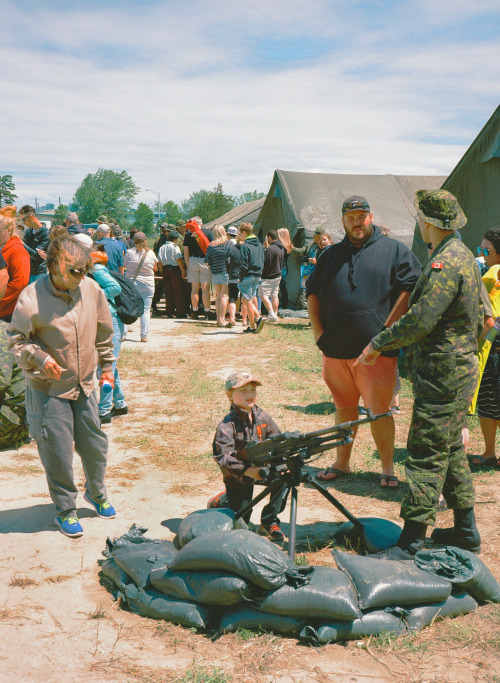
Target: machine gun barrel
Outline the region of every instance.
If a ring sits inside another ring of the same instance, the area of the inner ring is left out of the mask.
[[[286,462],[291,456],[299,454],[304,461],[319,453],[352,442],[353,429],[359,425],[368,423],[391,416],[391,412],[382,413],[374,416],[370,409],[367,409],[367,415],[363,418],[343,423],[319,430],[303,433],[297,431],[278,434],[262,441],[252,442],[247,443],[245,451],[251,465],[256,466]]]

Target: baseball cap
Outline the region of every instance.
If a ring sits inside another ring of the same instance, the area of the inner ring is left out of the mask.
[[[457,230],[466,224],[467,219],[455,196],[446,190],[436,190],[430,191],[424,190],[420,190],[415,193],[414,202],[419,216],[429,223],[441,229],[448,230]]]
[[[236,226],[232,225],[226,228],[226,232],[227,234],[235,236],[238,235],[238,230]]]
[[[139,241],[143,241],[147,239],[145,233],[141,231],[139,231],[134,234],[133,238],[135,242]]]
[[[180,237],[180,233],[175,230],[169,230],[168,235],[168,237],[169,241],[173,241],[179,238]]]
[[[75,235],[73,235],[73,238],[81,243],[87,248],[92,248],[93,244],[92,238],[90,236],[83,233],[79,233]]]
[[[370,207],[366,198],[362,196],[352,195],[344,200],[342,207],[342,215],[348,212],[356,210],[360,210],[370,212]]]
[[[226,380],[225,383],[225,390],[228,391],[232,389],[237,389],[249,383],[254,383],[258,386],[262,386],[262,383],[254,378],[250,372],[246,370],[243,370],[232,373]]]
[[[107,223],[108,220],[106,215],[101,215],[97,218],[97,222],[100,223]]]

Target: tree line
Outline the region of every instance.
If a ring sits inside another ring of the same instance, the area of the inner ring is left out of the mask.
[[[76,191],[72,202],[68,205],[60,205],[56,210],[53,220],[55,224],[62,223],[69,210],[77,212],[81,223],[95,223],[99,215],[106,215],[111,222],[117,222],[124,230],[136,225],[148,234],[154,231],[155,213],[148,205],[142,202],[134,209],[133,204],[140,189],[126,171],[118,172],[101,168],[95,173],[89,173],[82,181]],[[175,223],[196,215],[201,217],[204,222],[209,222],[226,213],[240,204],[265,197],[265,193],[256,191],[246,192],[239,196],[233,196],[225,193],[221,183],[211,190],[201,189],[193,193],[179,204],[170,200],[161,205],[162,222]],[[0,176],[0,206],[13,203],[18,196],[14,194],[15,186],[11,175]]]

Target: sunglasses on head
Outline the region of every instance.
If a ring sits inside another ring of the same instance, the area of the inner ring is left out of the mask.
[[[68,270],[71,275],[76,278],[81,278],[87,274],[91,268],[88,266],[85,267],[80,269],[74,268],[69,268]]]
[[[478,246],[477,251],[478,256],[484,255],[485,256],[491,255],[490,254],[490,250],[487,248],[483,248],[479,247]]]

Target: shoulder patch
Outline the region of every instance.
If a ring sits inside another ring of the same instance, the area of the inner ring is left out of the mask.
[[[431,264],[431,269],[436,270],[442,270],[444,263],[442,262],[436,261]]]

